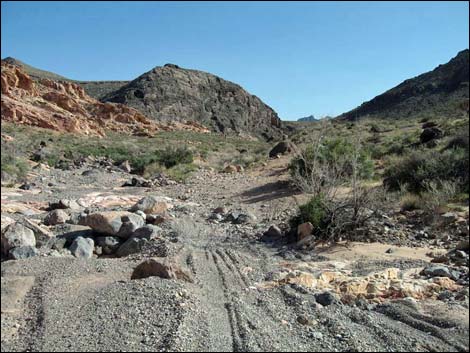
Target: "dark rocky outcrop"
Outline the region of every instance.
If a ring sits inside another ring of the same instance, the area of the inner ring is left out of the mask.
[[[469,49],[462,51],[447,63],[439,66],[433,70],[408,80],[352,110],[339,116],[340,119],[353,120],[368,116],[372,118],[407,118],[439,115],[458,118],[468,114],[469,108]]]
[[[208,73],[200,71],[180,68],[172,64],[168,64],[162,67],[157,67],[134,80],[117,90],[105,96],[102,100],[108,102],[123,103],[140,111],[145,115],[159,121],[186,121],[191,120],[201,123],[215,131],[228,134],[255,135],[268,139],[279,138],[281,134],[280,128],[281,122],[275,111],[255,96],[251,95],[238,85]]]

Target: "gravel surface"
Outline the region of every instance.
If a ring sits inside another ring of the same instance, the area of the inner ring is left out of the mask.
[[[23,201],[47,202],[65,198],[76,199],[95,192],[139,196],[151,195],[166,196],[182,202],[170,211],[173,218],[161,225],[162,235],[140,253],[122,258],[105,258],[78,259],[71,257],[37,257],[21,260],[2,262],[2,351],[469,351],[468,301],[448,301],[399,299],[361,305],[347,305],[337,302],[327,306],[319,305],[315,299],[316,290],[293,284],[278,286],[264,290],[256,286],[273,273],[279,273],[282,262],[300,263],[304,261],[321,262],[329,258],[316,254],[297,253],[282,243],[267,243],[259,241],[259,236],[273,224],[282,224],[294,210],[295,194],[278,181],[282,167],[250,173],[227,175],[199,171],[187,185],[178,184],[154,189],[119,187],[129,174],[97,171],[93,180],[81,176],[83,170],[65,171],[52,170],[49,175],[37,175],[34,182],[41,193],[23,192],[17,198]],[[148,256],[167,256],[189,273],[191,281],[162,279],[158,277],[131,280],[132,269]],[[385,261],[356,261],[349,266],[353,274],[360,275],[394,266],[403,270],[423,266],[423,259],[393,259]],[[222,207],[249,213],[258,219],[252,224],[238,224],[209,220],[213,208]],[[126,209],[123,205],[112,209]],[[57,186],[47,186],[50,181]]]

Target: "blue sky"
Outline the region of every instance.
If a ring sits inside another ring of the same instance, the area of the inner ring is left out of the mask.
[[[292,120],[312,114],[316,116],[336,115],[349,110],[407,79],[429,70],[451,59],[461,50],[469,47],[469,2],[272,2],[88,2],[8,2],[2,2],[1,29],[1,57],[12,56],[32,65],[75,79],[86,80],[130,80],[154,67],[169,63],[210,72],[239,84],[274,108],[284,120]]]

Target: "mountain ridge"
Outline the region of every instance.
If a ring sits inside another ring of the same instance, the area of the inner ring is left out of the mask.
[[[356,108],[337,117],[338,119],[353,120],[367,116],[385,118],[404,118],[432,116],[436,114],[440,115],[457,117],[461,116],[463,112],[468,111],[469,87],[469,48],[461,51],[447,63],[439,65],[434,69],[409,79],[366,102]]]

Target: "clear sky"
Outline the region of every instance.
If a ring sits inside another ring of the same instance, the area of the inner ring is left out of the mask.
[[[316,116],[336,115],[349,110],[407,79],[429,70],[449,60],[469,45],[469,7],[468,2],[290,2],[83,2],[25,2],[3,1],[1,7],[1,55],[14,57],[31,65],[57,73],[70,78],[84,80],[130,80],[154,67],[169,63],[210,72],[239,84],[274,108],[283,120],[292,120],[312,114]]]

